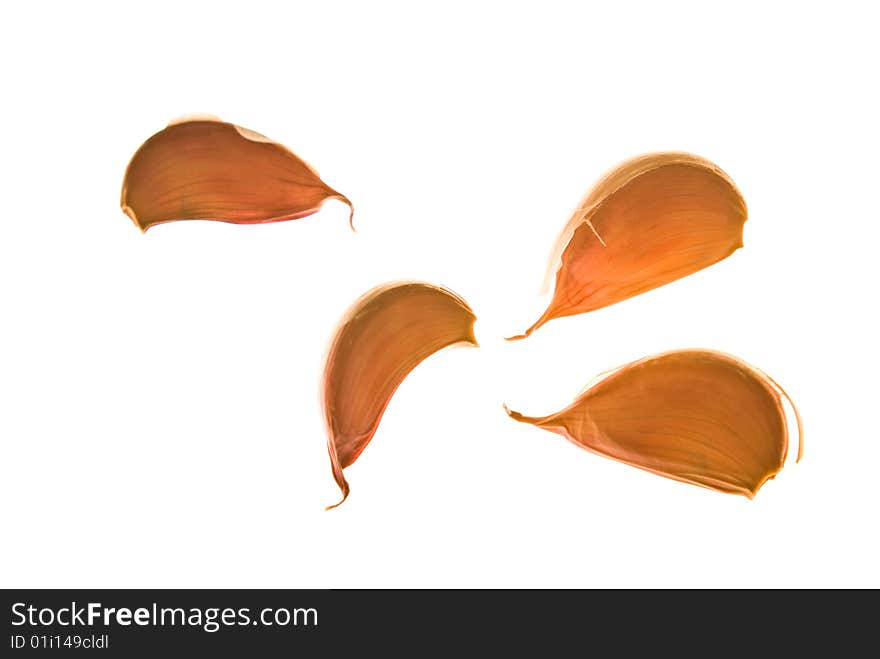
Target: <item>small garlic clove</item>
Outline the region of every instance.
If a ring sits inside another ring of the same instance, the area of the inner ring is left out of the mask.
[[[330,508],[340,505],[347,497],[350,489],[342,470],[354,463],[374,435],[387,405],[399,385],[414,368],[429,356],[446,347],[457,344],[477,345],[473,327],[476,318],[465,301],[449,290],[426,283],[401,282],[383,285],[369,292],[355,302],[341,322],[327,355],[323,381],[323,405],[328,434],[328,446],[334,478],[342,491],[342,500]]]
[[[326,199],[339,199],[350,206],[352,223],[353,206],[347,198],[325,184],[314,170],[288,149],[255,132],[212,118],[203,117],[176,121],[151,137],[134,154],[125,173],[121,196],[121,208],[142,231],[161,223],[182,220],[212,220],[238,224],[254,224],[296,219],[316,213]]]
[[[575,212],[557,242],[548,271],[548,279],[554,272],[556,278],[554,295],[546,311],[525,333],[510,339],[523,339],[551,319],[592,311],[621,301],[684,277],[726,258],[742,245],[742,232],[748,213],[742,195],[728,176],[711,162],[691,154],[670,152],[650,154],[627,161],[611,172],[594,187]]]
[[[763,484],[782,469],[788,450],[788,427],[781,397],[789,398],[777,383],[760,371],[729,355],[707,350],[681,350],[649,357],[621,367],[587,388],[572,404],[560,412],[543,417],[529,417],[505,408],[512,418],[562,435],[580,447],[619,461],[666,477],[723,492],[753,497]],[[792,403],[797,418],[799,439],[798,461],[802,455],[803,439],[800,416]]]

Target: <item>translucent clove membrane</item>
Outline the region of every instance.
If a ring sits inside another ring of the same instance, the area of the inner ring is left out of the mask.
[[[559,434],[585,449],[669,478],[723,492],[753,497],[763,484],[782,469],[788,450],[788,427],[781,397],[791,400],[778,384],[764,373],[729,355],[706,350],[681,350],[649,357],[621,367],[587,388],[568,408],[545,417],[529,417],[507,409],[512,418]],[[792,403],[797,419],[799,442],[798,461],[802,456],[803,440],[800,417]]]
[[[369,292],[355,302],[342,320],[327,355],[323,381],[323,405],[328,434],[328,448],[334,477],[342,492],[341,504],[348,496],[350,489],[342,470],[354,463],[374,435],[385,409],[398,386],[420,362],[443,348],[456,344],[477,345],[473,328],[475,316],[465,301],[453,292],[430,284],[414,282],[402,282],[383,285]]]
[[[558,240],[548,268],[548,281],[555,272],[555,291],[547,310],[525,333],[510,339],[523,339],[551,319],[588,312],[616,303],[686,276],[724,259],[742,245],[742,230],[748,215],[744,199],[728,175],[710,161],[687,153],[666,152],[644,155],[625,162],[605,176],[586,197],[575,212]]]
[[[288,149],[255,132],[212,118],[196,118],[174,122],[148,139],[134,154],[125,173],[121,197],[121,208],[143,232],[155,224],[180,220],[213,220],[239,224],[266,223],[301,218],[317,212],[326,199],[338,199],[354,208],[347,198],[325,184],[314,170]]]

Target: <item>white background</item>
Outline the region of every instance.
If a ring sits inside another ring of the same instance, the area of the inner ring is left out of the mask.
[[[877,512],[880,447],[877,427],[878,61],[877,21],[868,4],[618,3],[235,3],[154,3],[9,5],[0,21],[3,73],[0,247],[0,534],[0,585],[8,587],[308,587],[879,586]],[[789,390],[805,418],[806,453],[749,501],[664,479],[579,450],[555,435],[507,419],[501,405],[541,415],[564,407],[598,372],[658,351],[704,346],[730,352],[767,371]],[[590,314],[553,321],[523,343],[501,340],[531,325],[549,299],[538,295],[553,241],[582,195],[606,170],[634,154],[665,149],[693,151],[721,165],[742,189],[750,209],[744,248],[716,266],[653,292]],[[210,112],[288,145],[355,203],[357,234],[347,228],[347,207],[334,201],[308,219],[254,227],[208,222],[168,223],[142,235],[118,207],[125,164],[140,144],[177,115]],[[360,293],[389,279],[421,279],[448,286],[466,298],[477,313],[480,349],[452,349],[427,359],[399,388],[372,443],[349,470],[352,495],[338,510],[323,512],[339,495],[331,475],[318,396],[323,353],[340,316]]]

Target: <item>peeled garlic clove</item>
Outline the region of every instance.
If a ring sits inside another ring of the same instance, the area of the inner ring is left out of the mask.
[[[598,183],[576,210],[559,239],[550,262],[549,276],[556,275],[555,291],[548,309],[525,333],[511,339],[523,339],[549,320],[599,309],[679,279],[720,261],[742,246],[742,233],[747,211],[743,197],[730,178],[716,165],[695,155],[671,152],[645,155],[623,163]]]
[[[367,293],[354,304],[343,319],[327,355],[323,381],[323,405],[328,434],[328,446],[334,477],[343,494],[340,504],[347,498],[350,489],[342,471],[355,461],[373,437],[386,407],[400,383],[424,359],[445,347],[461,343],[477,346],[473,328],[476,318],[465,301],[447,289],[423,283],[404,282],[383,285]]]
[[[791,401],[779,385],[764,373],[729,355],[706,350],[682,350],[649,357],[621,367],[588,388],[566,410],[544,417],[529,417],[507,409],[511,418],[558,433],[583,448],[666,477],[720,491],[753,497],[763,484],[782,469],[788,451],[788,428],[781,397]],[[792,403],[797,418],[799,438],[798,461],[802,455],[803,441],[800,418]]]
[[[125,174],[121,197],[121,208],[143,232],[155,224],[179,220],[213,220],[239,224],[254,224],[296,219],[316,213],[326,199],[339,199],[350,206],[353,215],[353,206],[348,199],[325,184],[315,171],[288,149],[255,132],[212,118],[197,118],[174,122],[147,140],[132,157]]]

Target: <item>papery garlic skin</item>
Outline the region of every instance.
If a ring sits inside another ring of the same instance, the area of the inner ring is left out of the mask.
[[[742,235],[747,213],[745,201],[730,177],[713,163],[692,154],[669,152],[644,155],[624,163],[603,178],[585,198],[561,234],[550,262],[550,270],[556,277],[554,295],[546,311],[524,334],[510,338],[523,339],[551,319],[588,312],[619,302],[689,275],[724,259],[743,245]]]
[[[446,347],[458,344],[477,345],[474,333],[475,316],[465,301],[454,293],[441,287],[419,282],[388,283],[371,291],[356,301],[341,322],[326,357],[322,397],[328,434],[328,446],[334,478],[342,491],[344,501],[351,491],[342,471],[355,461],[374,435],[384,412],[396,389],[410,372],[427,357]]]
[[[199,117],[179,119],[148,139],[132,157],[124,177],[120,201],[122,209],[142,231],[161,223],[184,220],[212,220],[238,224],[257,224],[301,218],[316,213],[327,199],[339,199],[352,209],[349,218],[351,224],[354,207],[346,197],[325,184],[314,170],[288,149],[251,130],[212,118]]]
[[[782,469],[787,455],[789,439],[787,421],[781,398],[788,396],[769,376],[730,355],[706,350],[680,350],[646,358],[618,368],[588,388],[569,406],[560,412],[543,417],[529,417],[508,409],[511,418],[558,433],[582,448],[666,477],[723,492],[753,497],[767,480],[771,479]],[[803,435],[798,414],[799,460],[802,450]]]

